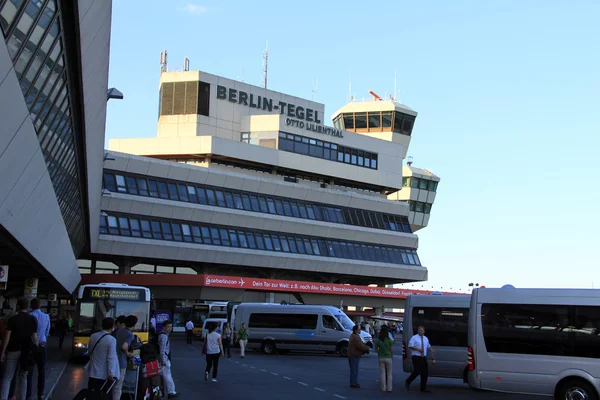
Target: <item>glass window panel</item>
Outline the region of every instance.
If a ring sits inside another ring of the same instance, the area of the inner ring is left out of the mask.
[[[307,155],[308,153],[309,145],[305,143],[297,142],[295,142],[294,152],[297,153]]]
[[[407,117],[405,116],[403,120],[402,131],[403,134],[410,135],[412,131],[414,122],[414,117]]]
[[[246,233],[248,244],[248,246],[253,249],[256,249],[256,243],[254,235],[252,232],[248,232]]]
[[[151,223],[152,227],[152,232],[154,240],[155,239],[162,239],[162,234],[161,229],[160,222],[156,221],[152,221]]]
[[[314,157],[323,158],[324,153],[323,150],[324,150],[323,147],[320,147],[315,145],[311,145],[309,150],[309,154]]]
[[[300,211],[297,203],[295,202],[291,202],[292,214],[294,217],[299,218],[300,216]]]
[[[315,255],[319,255],[321,254],[320,249],[318,243],[318,241],[314,239],[311,239],[311,243],[313,252]]]
[[[312,205],[307,205],[306,207],[308,215],[309,218],[314,220],[315,218],[316,220],[315,211]]]
[[[281,246],[283,251],[286,252],[290,252],[290,249],[288,241],[286,236],[282,236],[280,237],[281,241]]]
[[[353,114],[349,113],[351,114],[344,114],[343,117],[344,125],[344,129],[348,130],[350,129],[354,129],[354,118]]]
[[[298,251],[300,254],[304,254],[306,253],[306,249],[304,248],[304,244],[302,238],[296,237],[295,239],[298,250]]]
[[[163,233],[163,236],[165,240],[172,240],[173,238],[171,228],[171,224],[168,222],[162,222],[161,225]]]
[[[22,4],[23,4],[24,0],[12,0],[6,2],[4,6],[0,12],[0,25],[3,31],[6,32],[8,28],[14,21],[18,11]]]
[[[216,192],[212,189],[206,189],[208,205],[215,206],[217,205],[215,193]]]
[[[255,237],[257,246],[259,250],[265,250],[265,245],[264,240],[262,234],[258,233],[255,233]]]
[[[203,242],[206,244],[212,244],[212,239],[211,237],[209,228],[205,226],[203,226],[201,227]]]
[[[234,193],[234,197],[235,207],[237,209],[244,209],[243,204],[241,196],[239,193]]]
[[[153,180],[149,180],[148,183],[149,193],[151,197],[159,197],[159,194],[157,182]]]
[[[273,250],[273,246],[272,241],[270,235],[264,233],[263,238],[264,236],[265,246],[267,250]]]
[[[380,128],[381,126],[381,113],[379,112],[369,112],[368,115],[368,119],[369,127],[370,129],[375,128]]]
[[[260,212],[264,213],[268,213],[269,211],[268,205],[267,204],[267,200],[263,197],[259,197],[258,200],[259,200],[260,208]]]
[[[287,240],[290,248],[290,252],[294,253],[298,253],[298,251],[294,237],[290,237],[292,236],[288,237],[287,236]]]
[[[252,209],[252,211],[259,212],[261,211],[259,203],[258,198],[257,196],[251,195],[250,198]]]
[[[106,217],[102,216],[100,218],[100,234],[106,234],[108,233],[108,229],[106,219]]]
[[[375,154],[371,160],[371,164],[370,168],[375,169],[377,169],[377,157]]]
[[[382,127],[386,128],[390,128],[392,125],[392,112],[382,112]]]
[[[159,181],[158,182],[159,197],[163,199],[168,199],[169,197],[169,195],[167,185],[165,182]]]
[[[119,226],[121,235],[128,236],[130,236],[130,231],[128,218],[124,217],[119,217]]]
[[[252,211],[252,207],[251,203],[250,198],[247,194],[242,194],[243,208],[248,211]]]
[[[402,120],[403,114],[399,112],[395,112],[394,124],[393,131],[396,132],[401,133],[402,131]]]
[[[239,242],[240,247],[245,248],[249,248],[247,238],[245,232],[241,231],[237,231],[237,234]]]
[[[303,240],[305,249],[307,254],[312,255],[313,253],[312,245],[309,239],[304,238]]]
[[[292,152],[294,152],[294,142],[291,140],[280,138],[279,137],[278,149],[285,151]]]
[[[108,219],[109,234],[118,235],[119,233],[118,227],[118,223],[117,218],[113,216],[109,216]]]
[[[126,179],[127,182],[128,192],[130,194],[138,195],[137,184],[136,179],[133,177],[129,177],[129,175]]]
[[[284,215],[284,210],[282,201],[278,199],[275,200],[277,214],[280,215]]]
[[[429,181],[428,190],[434,192],[437,190],[437,182],[435,181]]]
[[[118,192],[123,193],[127,193],[127,189],[125,180],[124,176],[120,175],[116,175],[117,189]]]
[[[286,200],[283,200],[284,211],[286,216],[290,216],[294,215],[292,213],[290,202]]]
[[[367,117],[366,113],[356,113],[355,116],[355,128],[358,129],[366,129],[367,127]]]
[[[178,191],[177,186],[175,183],[169,183],[168,186],[169,194],[169,198],[172,200],[177,200],[179,199],[178,195]]]
[[[189,201],[188,194],[188,189],[186,185],[182,184],[178,184],[177,186],[179,194],[179,199],[186,202]]]
[[[337,161],[340,162],[344,162],[344,154],[341,149],[337,154]]]
[[[149,193],[146,180],[141,178],[137,178],[137,185],[139,192],[140,195],[147,196],[149,195]]]
[[[225,195],[224,195],[223,191],[219,190],[215,190],[217,201],[218,206],[222,207],[226,207]]]
[[[197,189],[198,201],[199,203],[204,205],[208,204],[208,200],[207,198],[205,189],[203,188],[198,187]]]
[[[424,179],[420,179],[419,182],[419,189],[427,190],[428,189],[428,185],[429,181]]]
[[[274,200],[270,198],[267,198],[268,207],[269,209],[269,213],[274,214],[276,214],[277,213]]]
[[[228,231],[232,247],[239,247],[239,240],[237,234],[238,233],[234,230],[230,230]]]
[[[212,239],[212,243],[215,245],[221,245],[221,236],[219,233],[219,229],[214,227],[211,227],[210,230],[210,234]]]
[[[233,196],[231,192],[226,191],[225,194],[225,198],[227,207],[230,208],[234,208],[234,203]]]
[[[273,247],[275,251],[282,251],[282,246],[279,237],[276,235],[272,235],[272,237]]]
[[[150,221],[146,220],[141,220],[142,229],[143,237],[146,238],[152,238],[152,231],[150,223]]]
[[[180,224],[176,223],[172,223],[173,235],[175,241],[181,241],[183,240],[181,227]]]
[[[104,173],[104,187],[108,190],[112,192],[116,192],[117,191],[115,181],[114,175],[109,173]]]
[[[195,186],[187,185],[189,186],[186,186],[188,198],[190,202],[196,203],[198,202],[198,198]]]
[[[203,242],[202,237],[201,230],[200,232],[200,227],[194,225],[192,228],[193,239],[195,243],[201,243]]]
[[[183,224],[181,225],[183,237],[185,242],[191,242],[192,240],[192,236],[190,226],[187,224]]]
[[[305,205],[301,203],[297,206],[299,207],[300,217],[306,219],[308,218],[307,210]]]

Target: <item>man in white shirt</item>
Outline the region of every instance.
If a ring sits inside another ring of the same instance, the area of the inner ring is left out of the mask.
[[[88,348],[90,360],[86,367],[89,379],[88,382],[88,388],[93,391],[97,391],[101,389],[106,380],[118,379],[120,375],[119,363],[117,358],[116,345],[116,340],[111,334],[115,322],[113,318],[104,318],[102,322],[102,330],[91,335]]]
[[[187,344],[192,344],[194,325],[194,324],[191,319],[188,319],[188,320],[185,326],[186,330],[186,334]]]
[[[416,377],[420,375],[420,392],[429,392],[426,387],[428,376],[428,371],[427,356],[429,352],[435,355],[435,350],[430,345],[428,338],[424,335],[425,331],[424,326],[418,326],[418,333],[410,338],[408,345],[412,358],[413,367],[414,371],[405,382],[406,389],[409,390],[412,382]]]

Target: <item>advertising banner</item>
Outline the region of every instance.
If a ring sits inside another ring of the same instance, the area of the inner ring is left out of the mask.
[[[167,320],[173,320],[171,319],[172,313],[170,312],[156,312],[155,315],[156,318],[157,332],[160,332],[162,329],[162,323]]]

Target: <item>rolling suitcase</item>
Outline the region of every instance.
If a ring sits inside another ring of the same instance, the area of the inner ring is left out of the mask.
[[[100,389],[96,390],[89,389],[87,388],[80,391],[73,400],[112,400],[112,396],[111,392],[117,380],[106,380]]]

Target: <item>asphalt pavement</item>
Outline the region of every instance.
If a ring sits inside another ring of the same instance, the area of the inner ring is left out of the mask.
[[[393,375],[394,386],[393,393],[381,392],[379,386],[379,370],[376,354],[371,353],[361,359],[359,377],[360,389],[349,388],[349,369],[347,359],[332,354],[314,353],[293,353],[269,356],[250,351],[243,360],[239,357],[239,349],[233,349],[231,358],[221,358],[217,382],[204,381],[205,362],[201,352],[202,342],[196,342],[192,345],[186,345],[184,340],[174,339],[172,343],[173,365],[172,369],[177,391],[181,394],[181,400],[194,400],[200,398],[212,398],[278,400],[308,398],[312,400],[361,399],[367,396],[375,398],[388,398],[400,396],[404,399],[467,399],[482,400],[493,399],[530,400],[544,397],[514,395],[470,390],[461,380],[430,378],[428,386],[432,393],[419,393],[418,379],[412,384],[411,391],[407,392],[404,387],[404,381],[407,376],[402,370],[401,355],[395,356]],[[53,400],[71,400],[84,383],[82,365],[70,365],[59,383]]]

